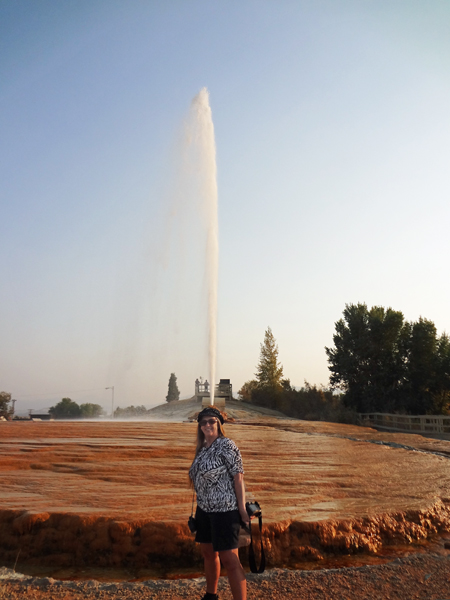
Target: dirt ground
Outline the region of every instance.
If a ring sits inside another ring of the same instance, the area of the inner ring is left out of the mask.
[[[377,553],[385,544],[424,541],[438,532],[450,533],[450,472],[448,468],[450,441],[433,440],[415,435],[389,434],[352,426],[263,418],[229,425],[228,434],[238,443],[244,458],[247,483],[263,506],[265,543],[270,565],[300,569],[272,568],[262,575],[248,575],[248,599],[352,600],[397,599],[450,600],[450,552],[442,547],[375,565],[307,570],[300,564],[314,550],[319,561],[328,554]],[[132,559],[137,568],[147,569],[151,557],[159,557],[162,564],[177,551],[182,557],[188,555],[194,544],[185,524],[192,499],[186,475],[192,457],[195,426],[187,423],[4,423],[0,440],[0,555],[6,565],[41,560],[54,568],[42,572],[56,577],[28,577],[0,567],[0,600],[94,600],[201,599],[205,588],[204,579],[149,579],[151,574],[131,582],[85,580],[67,581],[61,572],[73,563],[120,569]],[[219,598],[232,600],[226,578],[221,578]],[[168,513],[171,521],[163,522]]]
[[[450,600],[450,552],[438,554],[421,554],[398,559],[382,565],[312,571],[294,571],[282,569],[272,569],[261,575],[248,575],[248,600],[297,600]],[[152,581],[137,583],[110,583],[102,584],[95,581],[75,582],[63,582],[47,578],[22,577],[9,570],[0,569],[0,600],[90,600],[158,600],[201,599],[205,588],[204,579],[165,581]],[[222,577],[219,586],[219,597],[223,600],[232,600],[226,578]]]

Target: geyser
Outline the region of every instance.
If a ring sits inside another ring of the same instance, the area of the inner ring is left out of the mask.
[[[200,214],[206,234],[205,257],[205,288],[207,304],[207,317],[209,374],[211,401],[214,405],[215,378],[216,374],[217,335],[217,299],[218,277],[218,201],[216,155],[216,150],[211,108],[209,104],[209,93],[206,88],[202,88],[192,101],[185,127],[185,134],[183,144],[183,164],[189,175],[197,196],[196,200],[200,208]]]

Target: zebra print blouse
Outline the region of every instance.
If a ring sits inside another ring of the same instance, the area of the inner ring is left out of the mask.
[[[203,447],[194,460],[188,474],[193,481],[197,497],[197,505],[206,512],[225,512],[238,509],[237,501],[234,486],[234,476],[238,473],[244,473],[241,455],[239,450],[233,441],[225,437],[217,437],[209,448]]]

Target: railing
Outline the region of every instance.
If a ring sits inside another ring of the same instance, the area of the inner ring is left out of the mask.
[[[403,415],[383,413],[363,413],[359,415],[363,425],[368,426],[395,431],[422,433],[441,433],[450,434],[450,416],[440,415]]]
[[[195,390],[197,395],[209,395],[210,393],[210,385],[207,383],[196,383]]]

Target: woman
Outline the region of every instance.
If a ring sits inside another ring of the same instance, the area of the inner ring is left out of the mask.
[[[220,562],[226,569],[234,600],[246,600],[246,584],[245,575],[238,556],[238,541],[241,522],[249,527],[249,518],[245,508],[245,495],[242,460],[239,450],[233,441],[226,437],[222,426],[224,420],[218,409],[208,406],[198,414],[197,442],[196,455],[189,472],[197,495],[197,508],[195,516],[197,529],[195,540],[200,543],[204,560],[207,590],[202,600],[217,600],[217,586],[220,573]]]

